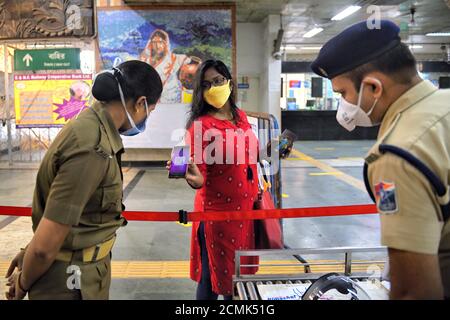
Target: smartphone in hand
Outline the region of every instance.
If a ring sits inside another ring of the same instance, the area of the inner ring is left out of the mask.
[[[274,150],[278,152],[280,158],[284,159],[288,157],[290,153],[290,149],[292,149],[294,143],[297,139],[297,138],[296,134],[291,131],[287,129],[285,129],[278,139],[272,139],[274,140],[268,142],[267,147],[267,154],[270,158],[271,154],[272,143],[274,143],[278,145],[278,150]]]
[[[285,129],[281,135],[279,141],[279,149],[280,157],[284,159],[285,158],[289,156],[290,150],[288,150],[292,148],[294,143],[297,138],[297,136],[291,131],[287,129]]]
[[[175,146],[172,151],[171,159],[171,163],[169,171],[169,178],[174,179],[185,178],[187,173],[190,156],[190,146]]]

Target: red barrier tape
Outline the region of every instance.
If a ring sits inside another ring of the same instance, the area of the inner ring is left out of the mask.
[[[187,214],[187,221],[214,221],[237,220],[249,220],[275,218],[302,218],[323,217],[353,215],[374,214],[378,213],[375,205],[354,205],[352,206],[341,206],[325,207],[303,208],[282,209],[264,210],[238,211],[191,212]],[[178,212],[155,212],[133,211],[124,211],[123,216],[130,221],[179,221],[180,216]],[[19,216],[31,216],[31,207],[23,207],[0,206],[0,215]]]

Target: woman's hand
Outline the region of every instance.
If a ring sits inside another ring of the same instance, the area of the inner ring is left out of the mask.
[[[201,188],[203,186],[204,182],[204,178],[199,169],[197,165],[194,163],[192,158],[190,158],[187,171],[185,178],[187,182],[192,188],[197,189]],[[169,170],[171,165],[172,161],[168,161],[166,165],[166,169]]]
[[[8,300],[12,300],[16,298],[16,295],[20,297],[20,293],[16,291],[16,279],[17,273],[14,273],[15,269],[17,268],[19,272],[22,270],[23,260],[25,254],[25,250],[21,248],[21,250],[15,257],[11,262],[6,275],[5,278],[9,279],[8,280],[6,286],[10,288],[5,293],[7,301]]]
[[[22,290],[20,283],[20,277],[21,273],[20,271],[16,273],[15,273],[10,276],[9,276],[7,284],[6,284],[9,288],[8,292],[6,292],[6,296],[7,300],[20,300],[24,299],[27,293],[26,291]]]
[[[14,300],[15,296],[15,285],[14,278],[15,274],[14,274],[9,277],[6,285],[8,288],[6,292],[5,291],[5,296],[7,300]]]
[[[292,146],[289,146],[284,153],[281,153],[280,156],[281,159],[285,159],[289,157],[292,150]]]
[[[5,278],[9,278],[13,273],[16,268],[20,271],[22,270],[23,259],[25,254],[25,250],[22,249],[15,257],[11,262],[6,275]]]
[[[289,157],[291,152],[293,148],[293,143],[289,142],[288,145],[280,150],[280,142],[276,143],[276,148],[277,146],[278,150],[275,150],[278,152],[280,160],[281,159],[285,159]],[[272,141],[269,141],[267,145],[267,153],[268,157],[272,157],[271,156]]]
[[[186,176],[186,180],[191,187],[195,189],[198,189],[202,187],[204,183],[204,178],[197,165],[194,163],[192,158],[190,158],[187,172]]]

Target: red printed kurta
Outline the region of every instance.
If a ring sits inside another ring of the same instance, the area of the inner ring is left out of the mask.
[[[239,110],[239,119],[235,125],[227,120],[220,120],[209,115],[205,115],[197,119],[197,130],[194,124],[188,131],[191,138],[191,155],[205,178],[204,186],[196,192],[194,211],[228,211],[253,210],[253,204],[257,198],[258,186],[256,162],[258,149],[258,143],[244,112]],[[232,276],[234,272],[236,250],[246,250],[254,248],[253,220],[239,221],[228,221],[204,222],[205,236],[213,291],[218,294],[225,295],[232,295]],[[202,266],[200,246],[198,236],[199,223],[194,221],[192,229],[190,269],[191,279],[197,282],[201,279]],[[257,272],[255,268],[242,269],[242,273],[251,274]],[[241,263],[250,264],[255,262],[255,258],[247,258]],[[220,152],[220,145],[223,145],[223,153]],[[203,163],[199,164],[200,156]],[[222,158],[223,164],[218,163]],[[218,136],[222,136],[222,142]]]

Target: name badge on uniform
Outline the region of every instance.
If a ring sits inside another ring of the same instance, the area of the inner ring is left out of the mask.
[[[383,181],[375,185],[375,197],[378,210],[380,213],[389,214],[394,213],[398,211],[398,206],[396,196],[396,188],[395,183],[391,182],[385,182]]]

